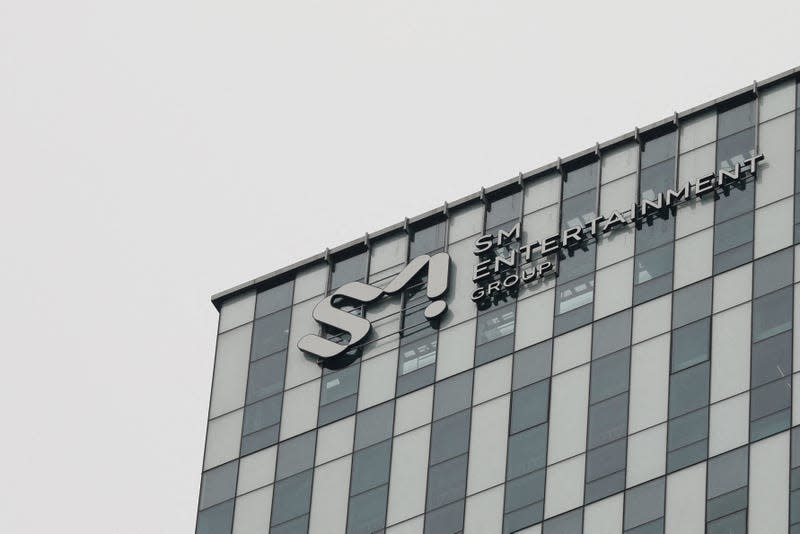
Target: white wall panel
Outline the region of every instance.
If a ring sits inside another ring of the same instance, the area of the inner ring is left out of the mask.
[[[632,342],[636,343],[666,332],[670,330],[671,324],[671,311],[672,299],[671,294],[668,294],[635,307],[633,317]]]
[[[430,425],[418,429],[394,438],[392,456],[392,461],[388,502],[387,524],[397,523],[423,513],[425,509],[425,499],[427,479],[428,455],[430,436]]]
[[[397,364],[398,352],[393,350],[389,352],[362,362],[361,366],[358,399],[358,411],[362,410],[389,400],[394,397],[397,372]]]
[[[432,385],[401,397],[396,400],[394,431],[395,435],[403,433],[431,422],[432,416],[433,390],[433,386]]]
[[[506,395],[477,406],[473,407],[472,414],[467,491],[468,495],[477,493],[495,485],[504,483],[505,477],[507,439],[510,408],[510,395]]]
[[[241,458],[239,466],[237,489],[237,494],[243,494],[273,483],[274,479],[277,451],[277,445],[276,445]]]
[[[511,390],[511,382],[513,362],[512,356],[507,356],[501,359],[496,360],[488,364],[480,366],[475,369],[474,390],[472,404],[479,404],[504,394]]]
[[[436,360],[436,380],[438,381],[466,370],[474,366],[475,339],[476,319],[472,319],[439,332]]]
[[[213,419],[218,416],[242,407],[245,401],[246,385],[248,372],[252,323],[242,326],[224,333],[218,336],[211,397],[209,418]]]
[[[632,487],[665,474],[666,463],[667,424],[663,423],[657,426],[636,433],[628,437],[627,465],[626,486]]]
[[[587,506],[584,512],[584,534],[620,534],[622,531],[623,519],[623,494],[619,493]]]
[[[237,498],[235,506],[235,511],[232,534],[248,534],[264,532],[268,532],[272,500],[273,486],[267,486],[267,487]]]
[[[633,433],[665,421],[667,417],[670,363],[670,335],[666,334],[636,345],[632,348],[631,363],[629,424],[629,433]]]
[[[705,532],[706,488],[706,461],[688,468],[670,474],[667,478],[665,521],[665,534],[677,534],[700,533]]]
[[[589,362],[591,358],[592,325],[591,324],[556,337],[553,342],[553,353],[552,374],[555,375]]]
[[[713,310],[715,313],[732,307],[750,300],[752,295],[752,263],[747,264],[714,277],[713,306]]]
[[[547,339],[551,337],[553,332],[553,316],[555,291],[552,289],[518,301],[517,306],[517,320],[515,334],[515,351]]]
[[[712,344],[710,400],[712,403],[740,393],[750,388],[751,303],[747,303],[714,315],[712,322]]]
[[[320,380],[315,380],[284,393],[280,431],[280,440],[284,440],[312,429],[316,426],[318,410]]]
[[[315,468],[311,504],[311,512],[309,524],[309,534],[343,534],[346,528],[351,465],[352,456],[346,456],[340,459]]]
[[[674,288],[677,289],[711,276],[713,263],[713,228],[709,228],[693,234],[675,242],[675,253]]]
[[[319,465],[340,457],[351,453],[353,449],[353,444],[355,424],[355,416],[351,416],[320,428],[317,435],[316,454],[315,464]]]
[[[596,320],[630,307],[632,302],[633,284],[633,259],[631,258],[596,272],[595,281],[595,293],[594,316]]]
[[[790,197],[756,210],[755,215],[754,250],[754,257],[758,258],[792,245],[793,241],[794,215],[794,199]]]
[[[503,517],[503,499],[504,497],[503,486],[498,486],[480,493],[466,498],[465,509],[464,534],[500,534],[502,531]]]
[[[220,309],[219,328],[219,332],[223,332],[242,325],[253,320],[254,316],[256,295],[254,291],[233,296],[225,300]]]
[[[779,434],[752,444],[750,448],[748,530],[748,534],[770,534],[787,531],[788,523],[790,444],[790,431]]]
[[[546,481],[545,508],[544,517],[549,518],[581,506],[583,501],[585,459],[586,455],[582,454],[557,464],[547,467]]]
[[[204,470],[220,465],[234,459],[239,456],[243,415],[243,408],[212,420],[208,422],[204,466]]]
[[[549,425],[548,448],[548,465],[555,463],[584,451],[586,439],[588,398],[589,390],[589,365],[585,365],[553,377],[551,384],[551,399]]]
[[[735,397],[713,404],[710,408],[709,441],[709,457],[715,456],[748,443],[749,421],[749,391]]]

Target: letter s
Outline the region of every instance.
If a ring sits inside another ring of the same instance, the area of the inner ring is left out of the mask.
[[[353,346],[361,342],[369,333],[371,326],[370,322],[363,318],[353,315],[334,306],[333,301],[338,297],[345,297],[363,303],[368,303],[377,299],[383,293],[381,289],[359,282],[351,282],[338,289],[315,306],[312,315],[316,321],[322,324],[342,331],[350,335],[350,340],[345,346],[314,334],[306,335],[299,340],[297,345],[301,350],[314,355],[322,359],[333,357],[343,353]]]

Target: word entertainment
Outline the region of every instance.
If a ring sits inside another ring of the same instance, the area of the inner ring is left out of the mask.
[[[503,257],[497,249],[521,238],[521,226],[519,222],[508,230],[500,230],[496,235],[484,234],[475,241],[473,253],[483,259],[474,266],[473,281],[480,286],[473,291],[471,298],[477,303],[506,292],[512,292],[522,283],[528,283],[540,280],[546,276],[556,274],[555,265],[550,261],[542,261],[528,270],[523,269],[517,274],[517,267],[531,263],[535,253],[542,257],[552,255],[564,249],[573,250],[581,247],[589,240],[616,229],[654,216],[665,217],[674,212],[678,205],[694,198],[698,198],[730,185],[741,185],[747,178],[755,175],[758,163],[764,159],[764,155],[760,154],[736,164],[733,170],[717,172],[685,184],[681,187],[657,194],[654,199],[642,199],[639,204],[633,203],[630,209],[592,218],[586,224],[573,226],[555,235],[521,246],[516,249],[508,247],[508,255]]]

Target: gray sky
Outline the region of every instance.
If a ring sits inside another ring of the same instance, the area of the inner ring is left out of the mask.
[[[797,1],[652,2],[386,1],[96,0],[0,0],[0,284],[5,304],[0,308],[2,440],[1,531],[17,533],[186,533],[193,532],[211,374],[216,313],[208,300],[211,294],[454,199],[536,167],[800,64]]]

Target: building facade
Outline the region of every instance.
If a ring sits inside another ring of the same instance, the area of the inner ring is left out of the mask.
[[[220,315],[197,524],[200,534],[373,534],[523,533],[527,534],[800,533],[800,324],[800,258],[800,143],[798,68],[620,137],[212,297]]]

